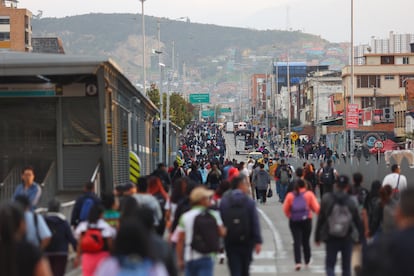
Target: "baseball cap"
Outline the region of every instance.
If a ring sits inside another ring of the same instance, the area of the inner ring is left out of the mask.
[[[202,199],[207,198],[208,198],[214,195],[214,191],[206,189],[205,187],[201,186],[193,189],[190,195],[190,201],[193,203],[197,203],[201,201]]]

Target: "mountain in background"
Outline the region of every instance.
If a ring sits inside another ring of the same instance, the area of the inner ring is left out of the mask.
[[[158,56],[151,54],[152,49],[158,49],[157,32],[157,22],[160,22],[162,62],[168,65],[172,64],[172,44],[175,43],[175,62],[178,70],[197,71],[199,76],[205,78],[214,78],[215,70],[208,70],[213,66],[225,66],[229,70],[242,63],[252,72],[259,70],[267,70],[263,66],[269,65],[271,59],[283,60],[286,56],[288,49],[293,59],[298,59],[312,63],[323,63],[339,67],[346,61],[344,53],[346,46],[338,44],[331,44],[327,41],[317,36],[297,31],[286,31],[272,30],[262,31],[250,29],[193,23],[188,20],[182,21],[146,16],[147,58],[147,64],[150,72],[157,72]],[[63,40],[65,52],[71,54],[99,55],[114,58],[124,71],[128,77],[134,81],[139,81],[139,74],[142,63],[142,47],[141,16],[136,14],[89,14],[60,18],[42,18],[33,20],[33,36],[38,37],[58,36]]]

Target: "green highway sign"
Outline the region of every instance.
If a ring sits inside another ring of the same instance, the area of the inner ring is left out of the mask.
[[[222,113],[231,113],[232,112],[230,107],[226,107],[228,108],[221,108],[220,111]]]
[[[214,110],[203,110],[201,115],[203,116],[201,117],[214,117],[215,115],[215,114]]]
[[[190,94],[189,96],[189,100],[191,104],[209,104],[210,102],[210,94],[208,93],[204,93],[202,94]]]

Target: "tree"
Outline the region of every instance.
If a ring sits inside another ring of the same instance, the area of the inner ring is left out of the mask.
[[[180,94],[176,93],[172,93],[170,96],[170,120],[177,125],[182,128],[189,124],[193,118],[194,106],[186,101]],[[150,91],[149,89],[148,94],[151,101],[160,109],[160,96],[159,89],[155,85],[151,85]],[[164,102],[163,108],[164,120],[166,113],[166,102],[167,96],[165,92],[163,95],[163,104]]]

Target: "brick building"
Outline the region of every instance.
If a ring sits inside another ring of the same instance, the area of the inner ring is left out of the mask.
[[[0,0],[0,50],[10,50],[15,51],[28,52],[32,50],[31,39],[32,41],[32,29],[31,20],[32,14],[29,10],[17,8],[17,0]]]

